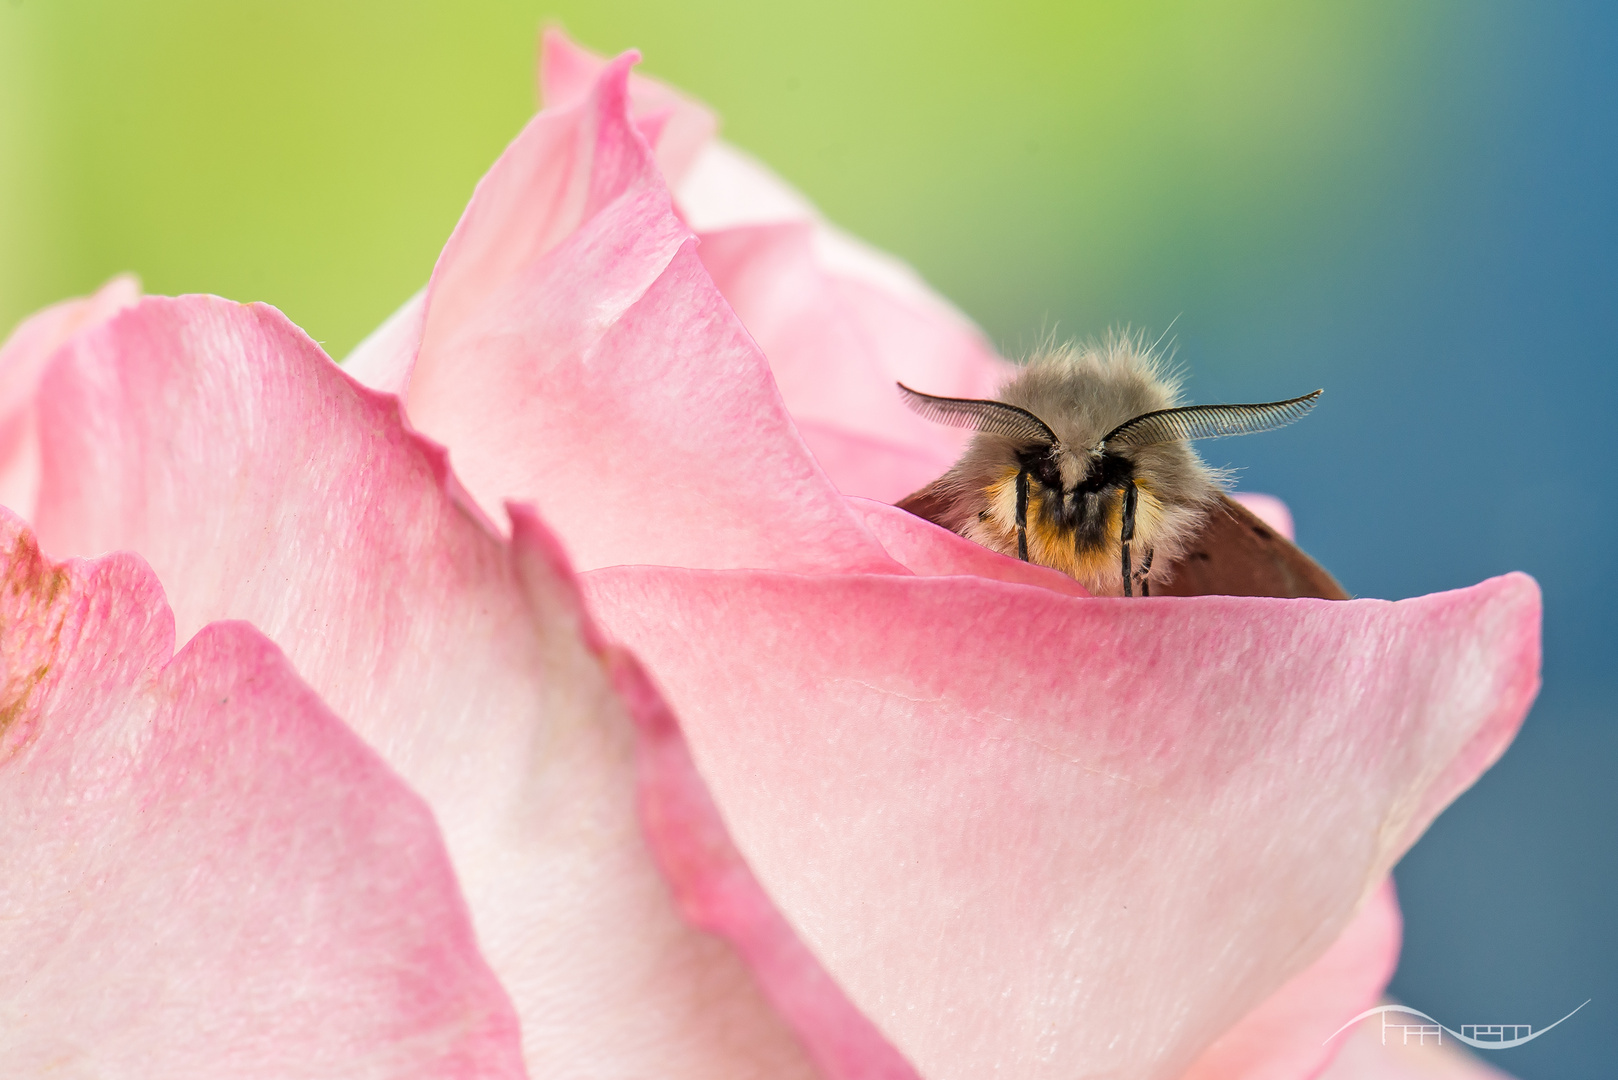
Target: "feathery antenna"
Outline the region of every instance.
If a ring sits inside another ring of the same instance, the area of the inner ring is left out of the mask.
[[[1323,391],[1318,389],[1312,393],[1288,400],[1269,403],[1185,406],[1149,412],[1125,422],[1106,435],[1102,441],[1102,447],[1142,446],[1171,442],[1259,433],[1284,427],[1300,419],[1312,409]]]
[[[923,417],[941,424],[1051,445],[1058,441],[1053,431],[1033,413],[1014,405],[992,400],[940,397],[919,392],[897,382],[906,405]]]

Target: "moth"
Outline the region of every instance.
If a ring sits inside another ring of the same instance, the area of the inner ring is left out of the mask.
[[[1323,391],[1280,401],[1253,404],[1181,405],[1178,381],[1139,339],[1118,337],[1098,346],[1045,348],[1001,388],[998,400],[932,396],[898,383],[904,401],[924,418],[976,432],[963,457],[943,476],[897,504],[902,508],[996,551],[1065,572],[1097,596],[1234,594],[1347,599],[1347,594],[1323,568],[1223,492],[1228,475],[1205,464],[1190,445],[1195,440],[1270,431],[1295,422],[1311,411]]]

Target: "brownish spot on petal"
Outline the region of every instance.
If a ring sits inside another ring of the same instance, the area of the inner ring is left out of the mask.
[[[5,557],[0,587],[0,661],[5,666],[0,685],[0,761],[12,756],[29,743],[37,732],[31,718],[37,710],[29,708],[36,689],[49,674],[57,651],[65,613],[58,605],[72,579],[69,570],[46,559],[30,531],[19,528]]]

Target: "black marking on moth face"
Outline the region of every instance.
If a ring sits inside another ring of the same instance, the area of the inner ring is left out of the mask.
[[[1076,546],[1081,549],[1104,546],[1108,540],[1106,532],[1111,493],[1121,493],[1137,475],[1136,464],[1129,456],[1113,451],[1105,451],[1097,458],[1092,458],[1085,476],[1069,489],[1064,485],[1059,464],[1061,451],[1056,445],[1038,445],[1017,451],[1017,467],[1028,472],[1047,496],[1039,500],[1039,514],[1048,525],[1074,534]]]

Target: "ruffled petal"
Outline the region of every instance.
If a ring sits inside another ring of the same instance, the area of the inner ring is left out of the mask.
[[[6,673],[0,733],[0,1054],[8,1076],[523,1077],[518,1021],[506,996],[481,956],[437,827],[427,807],[301,683],[274,645],[242,622],[210,625],[173,656],[173,621],[152,571],[129,554],[56,566],[43,559],[20,519],[0,510],[0,654]]]
[[[60,302],[23,321],[0,348],[0,503],[28,519],[33,513],[39,482],[39,452],[33,399],[42,373],[57,349],[76,333],[106,321],[123,308],[132,305],[139,297],[139,284],[132,276],[116,276],[91,297]]]
[[[170,592],[181,638],[217,618],[250,619],[283,648],[304,679],[429,801],[440,821],[484,951],[518,1008],[527,1063],[534,1076],[807,1077],[815,1072],[802,1047],[844,1037],[841,1029],[800,1028],[801,1044],[729,945],[684,923],[643,837],[636,811],[636,726],[610,683],[618,664],[591,634],[558,551],[531,520],[510,546],[493,533],[447,473],[444,455],[405,427],[396,400],[359,387],[274,309],[201,297],[150,300],[69,346],[46,377],[41,423],[45,470],[40,516],[43,542],[54,552],[141,551]]]
[[[1010,372],[972,324],[926,288],[908,267],[819,222],[799,222],[702,232],[700,254],[715,282],[767,355],[785,401],[824,468],[843,492],[893,502],[926,485],[953,464],[965,447],[968,434],[924,420],[903,406],[895,382],[945,396],[992,397]],[[850,454],[850,442],[862,449]]]
[[[948,468],[964,449],[966,435],[919,419],[902,405],[892,383],[902,380],[947,396],[991,396],[1011,371],[969,321],[935,293],[905,264],[824,223],[809,202],[749,156],[712,139],[711,114],[701,111],[708,125],[701,140],[683,140],[681,164],[671,169],[662,141],[657,143],[658,162],[682,216],[701,234],[701,259],[728,302],[765,353],[787,405],[814,454],[842,492],[892,502],[920,488]],[[545,35],[542,68],[545,101],[553,105],[581,101],[607,63],[552,30]],[[670,126],[695,133],[702,124],[680,122],[681,110],[701,108],[659,83],[631,77],[631,108],[637,117],[660,110],[674,112]]]
[[[710,109],[657,80],[634,73],[629,78],[630,112],[655,152],[657,165],[671,188],[681,182],[702,150],[714,139],[719,121]],[[607,65],[607,60],[577,46],[560,30],[551,26],[541,35],[539,95],[546,108],[559,108],[577,103],[587,98]]]
[[[1324,953],[1426,823],[1505,748],[1538,686],[1539,596],[1533,581],[1515,574],[1460,591],[1396,603],[1227,598],[1104,600],[1067,598],[1045,589],[959,577],[820,577],[623,567],[586,574],[587,594],[607,629],[645,659],[677,713],[742,853],[815,954],[924,1076],[1178,1076],[1224,1032]]]
[[[426,300],[425,332],[406,398],[412,423],[450,448],[458,473],[488,512],[510,497],[535,502],[582,567],[635,563],[721,567],[753,566],[805,571],[838,569],[897,570],[841,501],[792,426],[764,359],[702,267],[689,232],[674,214],[662,180],[628,114],[629,54],[607,65],[587,98],[538,115],[485,177],[436,267]]]
[[[643,668],[628,652],[610,646],[614,683],[636,717],[639,734],[640,806],[646,837],[689,923],[728,939],[749,963],[767,996],[800,1036],[826,1077],[856,1080],[917,1080],[916,1072],[869,1018],[860,1012],[812,954],[766,894],[734,844],[695,764],[677,723]]]

